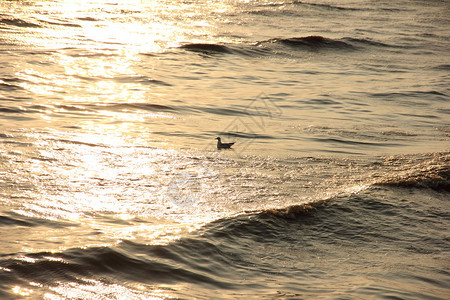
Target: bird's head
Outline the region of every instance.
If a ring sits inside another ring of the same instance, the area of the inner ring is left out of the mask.
[[[217,140],[221,140],[221,138],[220,137],[216,137]]]

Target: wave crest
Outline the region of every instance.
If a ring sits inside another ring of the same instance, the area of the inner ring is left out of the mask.
[[[337,49],[335,48],[342,49],[353,49],[354,47],[349,43],[343,41],[322,37],[324,36],[308,36],[304,37],[282,38],[275,38],[264,41],[257,43],[258,46],[266,44],[279,44],[283,45],[297,48],[312,49],[323,49],[330,48]]]
[[[179,48],[191,51],[205,53],[209,54],[210,53],[230,53],[232,52],[227,46],[219,44],[199,43],[189,43],[191,44],[186,44],[179,47]]]
[[[296,219],[300,216],[310,215],[319,209],[323,207],[328,203],[330,199],[313,202],[303,204],[293,205],[287,207],[277,208],[273,208],[267,209],[261,212],[262,215],[268,215],[273,216],[290,219]]]
[[[415,171],[413,173],[404,175],[398,175],[394,177],[388,178],[382,181],[377,183],[377,185],[384,186],[389,186],[411,188],[427,188],[439,191],[450,191],[450,167],[445,167],[440,166],[436,167],[432,167],[428,169]]]
[[[375,185],[382,186],[402,187],[409,188],[426,188],[438,191],[450,191],[450,153],[437,153],[432,156],[431,161],[426,161],[417,165],[410,166],[408,170],[389,176],[375,183]],[[402,158],[393,158],[388,161],[388,164],[397,164]]]

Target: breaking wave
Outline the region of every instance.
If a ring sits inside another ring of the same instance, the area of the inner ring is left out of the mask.
[[[423,161],[411,163],[408,157],[393,157],[387,158],[386,165],[394,166],[399,165],[395,171],[375,182],[375,185],[382,186],[400,187],[407,188],[424,188],[439,191],[450,191],[450,153],[435,153],[423,156]]]
[[[439,191],[450,191],[450,166],[432,166],[422,170],[413,170],[404,174],[394,176],[383,180],[377,183],[377,185],[384,186],[402,187],[409,188],[427,188]]]

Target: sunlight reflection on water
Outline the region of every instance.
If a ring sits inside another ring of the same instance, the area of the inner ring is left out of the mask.
[[[433,204],[418,213],[417,205],[404,209],[415,193],[419,203],[428,192],[427,180],[438,184],[445,174],[446,154],[438,155],[434,166],[433,155],[416,154],[448,148],[447,65],[443,64],[446,28],[431,8],[435,3],[404,9],[399,3],[348,2],[339,5],[296,1],[281,4],[270,1],[84,1],[0,1],[0,186],[2,239],[0,276],[6,275],[8,291],[14,297],[39,297],[38,292],[44,290],[47,299],[84,298],[168,298],[172,295],[195,297],[196,290],[210,297],[218,289],[231,297],[245,292],[289,298],[279,288],[318,298],[331,291],[338,295],[385,295],[396,297],[412,286],[395,287],[396,281],[409,280],[399,275],[381,284],[362,273],[368,270],[378,279],[385,278],[386,269],[402,268],[422,271],[434,267],[422,284],[440,286],[429,280],[443,273],[436,265],[445,259],[431,255],[425,243],[413,257],[410,240],[433,240],[435,234],[408,235],[446,215]],[[313,202],[339,199],[316,214],[296,215]],[[412,182],[427,187],[419,192],[411,188],[386,194],[395,184]],[[231,151],[217,151],[215,136],[236,144]],[[380,156],[415,152],[414,156],[385,163]],[[392,230],[401,232],[386,239],[374,233]],[[379,18],[391,18],[386,26],[380,26]],[[429,172],[433,179],[412,176]],[[434,250],[439,253],[442,241],[438,241]],[[386,228],[381,219],[386,218],[391,228]],[[411,215],[421,221],[412,224]],[[407,23],[420,19],[424,24]]]

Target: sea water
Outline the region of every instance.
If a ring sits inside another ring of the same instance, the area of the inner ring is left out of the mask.
[[[450,94],[450,7],[447,1],[214,1],[0,1],[0,299],[216,299],[220,298],[371,299],[447,299],[450,292],[450,206],[449,202]],[[215,137],[235,143],[231,150],[217,150]]]

